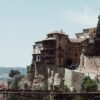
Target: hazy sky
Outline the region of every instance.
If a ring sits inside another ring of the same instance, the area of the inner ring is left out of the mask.
[[[32,46],[34,43],[34,42],[42,39],[45,38],[46,34],[49,32],[51,32],[56,30],[60,31],[59,30],[63,29],[64,32],[70,36],[75,36],[73,35],[77,32],[81,32],[83,28],[95,27],[97,23],[97,18],[100,13],[100,0],[0,0],[0,66],[12,66],[14,67],[18,66],[25,67],[31,63],[32,57]]]

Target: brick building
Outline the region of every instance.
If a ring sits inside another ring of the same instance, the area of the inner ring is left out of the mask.
[[[75,39],[73,38],[69,38],[67,34],[66,36],[66,33],[61,30],[62,31],[55,31],[47,34],[47,37],[43,40],[37,42],[36,41],[34,46],[33,44],[33,62],[36,62],[38,68],[41,74],[42,71],[43,73],[43,67],[44,67],[48,66],[55,71],[57,71],[58,68],[64,67],[68,68],[72,69],[70,68],[75,68],[79,65],[80,61],[80,57],[82,50],[82,49],[87,47],[89,43],[89,39],[93,36],[94,37],[95,32],[96,28],[92,28],[88,29],[84,29],[82,33],[76,33],[76,37]]]

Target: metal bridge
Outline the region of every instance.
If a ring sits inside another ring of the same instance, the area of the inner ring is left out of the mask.
[[[0,94],[2,97],[2,99],[0,99],[1,100],[8,100],[6,98],[10,95],[14,95],[15,96],[20,97],[22,98],[17,100],[100,100],[100,92],[86,92],[76,93],[78,92],[74,93],[62,93],[58,91],[44,91],[38,90],[34,91],[30,90],[0,90]]]

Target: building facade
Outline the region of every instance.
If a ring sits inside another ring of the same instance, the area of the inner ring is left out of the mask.
[[[66,33],[61,30],[62,31],[55,31],[47,34],[47,37],[43,40],[37,42],[36,41],[34,46],[33,44],[33,62],[36,62],[37,66],[38,66],[39,70],[42,70],[44,66],[46,66],[50,67],[51,70],[57,71],[58,68],[63,68],[61,67],[72,69],[74,69],[79,65],[80,61],[80,57],[82,50],[88,46],[89,40],[91,36],[91,34],[95,34],[95,28],[91,29],[84,29],[82,33],[77,33],[76,36],[75,40],[74,38],[69,38],[67,34],[66,36]]]

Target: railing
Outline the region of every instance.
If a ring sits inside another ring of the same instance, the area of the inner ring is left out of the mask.
[[[2,98],[2,99],[0,98],[0,99],[1,100],[13,100],[11,99],[9,99],[9,96],[11,96],[14,98],[12,99],[14,100],[100,100],[100,92],[90,92],[76,93],[63,93],[56,91],[39,91],[25,90],[0,90],[0,97],[3,97]],[[18,99],[14,99],[16,96],[17,98]]]

